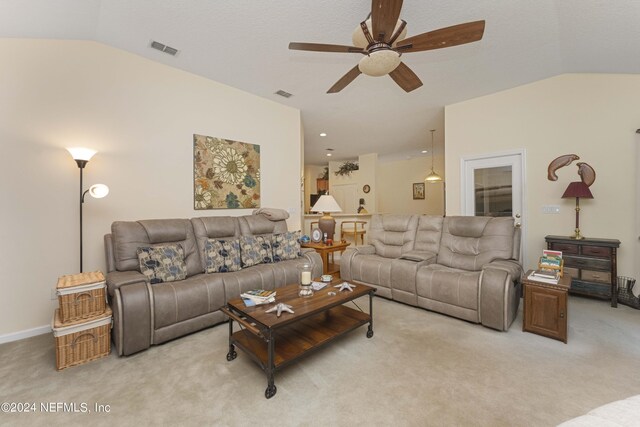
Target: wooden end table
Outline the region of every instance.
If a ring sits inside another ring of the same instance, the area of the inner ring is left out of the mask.
[[[298,297],[298,284],[293,284],[277,289],[276,303],[246,307],[241,297],[232,299],[220,310],[229,317],[229,349],[226,360],[231,361],[237,357],[236,346],[242,350],[261,366],[266,374],[268,383],[264,395],[268,399],[275,395],[277,390],[274,380],[275,371],[305,355],[329,343],[335,339],[363,325],[368,324],[366,338],[373,338],[373,297],[376,289],[366,285],[356,284],[352,291],[340,291],[333,286],[343,282],[335,279],[327,287],[315,292],[313,296],[305,298]],[[369,295],[369,312],[364,312],[353,302],[356,308],[347,307],[345,304],[365,295]],[[265,313],[277,303],[284,303],[290,305],[294,313],[282,312],[279,318],[275,313]],[[233,327],[234,320],[240,326],[240,330],[234,332]]]
[[[524,299],[524,308],[523,331],[535,333],[544,336],[562,341],[567,344],[567,332],[568,316],[567,305],[568,291],[571,286],[571,278],[566,274],[559,280],[558,284],[554,284],[533,280],[528,278],[533,270],[528,270],[522,280]]]
[[[301,246],[303,248],[311,248],[315,250],[321,256],[323,263],[323,273],[324,275],[339,273],[340,269],[339,265],[332,262],[331,264],[329,261],[329,254],[332,254],[337,251],[343,252],[351,244],[347,242],[336,242],[332,245],[328,245],[321,243],[315,243],[311,242],[309,243],[302,243]]]

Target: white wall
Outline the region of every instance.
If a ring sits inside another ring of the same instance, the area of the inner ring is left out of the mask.
[[[365,208],[369,214],[378,212],[379,203],[378,201],[380,196],[379,189],[380,185],[379,178],[379,170],[378,153],[371,153],[366,154],[360,155],[358,161],[360,169],[359,171],[359,182],[356,188],[356,213],[359,206],[359,199],[364,199],[365,203]],[[363,188],[366,185],[370,185],[370,190],[368,193],[364,193]]]
[[[85,145],[98,151],[85,170],[85,187],[100,182],[109,185],[111,192],[106,199],[88,199],[85,204],[85,271],[105,268],[103,238],[114,220],[250,214],[250,210],[194,211],[193,206],[193,133],[259,144],[261,148],[261,207],[294,208],[289,224],[291,229],[300,229],[301,124],[299,111],[185,72],[162,65],[94,42],[3,39],[0,44],[5,60],[0,62],[0,194],[2,202],[0,236],[0,337],[49,324],[55,305],[49,298],[59,275],[77,273],[79,267],[78,168],[64,147]]]
[[[426,157],[416,157],[411,159],[387,162],[380,162],[378,167],[379,197],[378,195],[379,212],[394,214],[420,214],[443,215],[443,183],[425,183],[425,200],[413,200],[413,183],[422,183],[431,170],[431,157]],[[434,161],[434,170],[443,177],[443,157],[437,157]]]
[[[310,212],[311,205],[310,204],[310,194],[317,194],[317,180],[324,175],[324,170],[328,165],[323,166],[319,165],[304,165],[304,208],[306,213]]]
[[[359,206],[359,198],[365,199],[365,208],[370,214],[378,212],[377,207],[378,187],[377,183],[378,175],[378,157],[377,153],[364,154],[359,156],[358,160],[352,160],[358,163],[359,169],[354,171],[347,175],[336,175],[336,173],[345,161],[329,161],[329,194],[336,196],[344,195],[348,194],[348,202],[341,202],[336,199],[345,213],[356,213]],[[369,193],[364,193],[363,188],[365,185],[369,185],[370,189]]]
[[[637,188],[634,172],[637,168],[636,155],[638,140],[635,131],[640,125],[640,75],[569,74],[552,78],[491,95],[448,106],[445,110],[446,133],[447,215],[460,214],[460,158],[467,156],[524,148],[526,152],[526,185],[525,218],[527,225],[527,268],[533,267],[544,245],[544,236],[549,234],[568,235],[573,233],[575,213],[575,199],[560,199],[569,182],[579,180],[575,163],[558,171],[559,180],[555,182],[547,180],[547,168],[550,161],[560,155],[574,153],[596,170],[597,178],[591,188],[594,200],[581,200],[580,225],[583,236],[618,239],[622,242],[618,255],[618,274],[640,278],[635,227]],[[557,215],[542,214],[542,205],[561,205],[561,213]]]

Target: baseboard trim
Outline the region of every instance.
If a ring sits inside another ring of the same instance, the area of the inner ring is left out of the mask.
[[[51,331],[51,326],[49,325],[42,326],[9,334],[0,335],[0,344],[16,341],[35,336],[50,333]]]

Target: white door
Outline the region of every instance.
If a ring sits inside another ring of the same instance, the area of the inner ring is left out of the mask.
[[[635,257],[637,260],[640,255],[640,136],[637,136],[636,144],[636,179],[638,191],[637,189],[636,194],[636,236],[635,247],[636,255]],[[637,283],[633,290],[636,296],[640,295],[640,263],[636,262],[635,265],[635,276]]]
[[[521,242],[525,241],[526,220],[523,216],[524,208],[524,149],[505,153],[491,154],[469,157],[461,159],[461,166],[462,198],[461,202],[463,214],[473,216],[513,216],[517,227],[521,227],[522,237]],[[524,245],[521,245],[521,260],[525,259],[523,251]]]

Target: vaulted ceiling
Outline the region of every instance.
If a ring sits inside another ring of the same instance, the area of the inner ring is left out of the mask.
[[[0,0],[0,37],[14,37],[94,40],[178,68],[182,69],[301,110],[305,134],[305,163],[326,163],[326,148],[334,148],[334,160],[347,159],[374,152],[385,158],[416,156],[430,144],[429,129],[436,129],[436,154],[442,154],[444,122],[443,106],[564,73],[640,73],[640,1],[570,0],[405,0],[401,15],[408,23],[408,36],[460,23],[484,19],[486,23],[484,38],[476,43],[444,49],[403,55],[402,59],[423,80],[423,87],[409,93],[404,92],[388,76],[376,77],[361,76],[338,94],[326,94],[327,90],[361,58],[359,54],[290,51],[287,47],[290,41],[351,44],[351,33],[371,10],[371,0],[267,0]],[[174,57],[148,47],[152,39],[180,50]],[[292,93],[293,97],[286,99],[274,94],[279,89]]]

